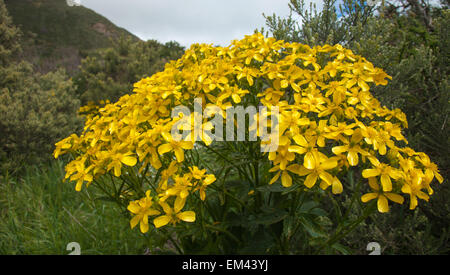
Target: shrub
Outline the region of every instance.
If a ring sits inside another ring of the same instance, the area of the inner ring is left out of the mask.
[[[165,44],[161,44],[154,40],[133,42],[131,39],[122,38],[113,42],[113,47],[105,49],[99,50],[83,59],[80,67],[80,71],[74,78],[74,82],[77,86],[77,93],[81,99],[82,105],[86,105],[90,102],[98,103],[101,100],[109,100],[114,102],[123,95],[132,90],[132,84],[144,77],[149,76],[163,69],[165,63],[181,56],[183,48],[177,42],[169,42]]]
[[[448,114],[450,106],[448,80],[449,22],[448,1],[441,1],[441,5],[418,1],[384,1],[374,6],[368,5],[367,1],[345,0],[338,5],[336,0],[323,0],[323,10],[317,12],[313,9],[308,10],[303,0],[291,0],[290,5],[293,14],[299,15],[301,24],[292,16],[286,19],[275,16],[266,16],[266,24],[275,37],[312,45],[330,43],[341,43],[356,53],[365,57],[376,66],[384,69],[393,78],[389,85],[374,87],[371,91],[383,104],[391,108],[400,108],[406,115],[409,127],[403,132],[411,147],[425,152],[442,168],[441,173],[446,180],[449,174],[449,155]],[[419,253],[448,253],[450,205],[446,199],[450,193],[449,184],[436,185],[436,194],[428,204],[421,204],[414,213],[394,210],[387,215],[376,215],[370,218],[372,225],[389,231],[392,248],[385,250],[394,253],[414,254]],[[358,241],[369,239],[378,240],[380,236],[373,230],[361,228],[355,235],[348,237],[353,241],[353,245],[358,245]],[[426,238],[427,244],[420,249],[408,245],[402,240],[417,240]],[[427,220],[427,229],[415,226],[421,230],[409,230],[415,221],[419,224]],[[396,223],[397,219],[407,221],[403,224]]]
[[[407,141],[402,134],[402,128],[407,126],[405,115],[398,109],[392,110],[384,106],[370,93],[371,85],[387,85],[389,76],[362,57],[339,45],[310,46],[263,37],[258,32],[226,47],[194,44],[181,58],[166,65],[165,70],[134,84],[134,94],[122,96],[117,102],[98,109],[99,115],[88,116],[84,131],[80,136],[72,135],[57,143],[55,157],[69,153],[75,158],[66,167],[66,179],[76,182],[76,191],[92,184],[103,191],[131,214],[130,224],[132,228],[139,224],[143,234],[149,232],[156,245],[170,239],[180,253],[191,253],[203,248],[210,253],[314,253],[349,252],[337,242],[378,209],[382,214],[389,211],[389,201],[401,204],[407,199],[410,209],[416,209],[419,199],[427,201],[433,192],[432,180],[443,181],[438,169],[426,154],[406,146]],[[223,123],[239,125],[238,119],[224,115],[233,107],[266,107],[265,111],[248,117],[249,128],[240,142],[227,141],[214,140],[223,129]],[[361,200],[364,204],[355,219],[349,219],[349,213]],[[341,204],[335,197],[343,196],[350,199],[348,205]],[[270,134],[262,129],[270,119]],[[252,140],[252,131],[258,137]]]
[[[13,172],[21,169],[23,164],[34,164],[51,159],[51,153],[54,149],[55,142],[70,133],[81,131],[82,121],[77,114],[79,103],[75,96],[73,83],[63,71],[59,71],[42,75],[35,75],[30,65],[25,62],[0,69],[0,159],[2,168]]]

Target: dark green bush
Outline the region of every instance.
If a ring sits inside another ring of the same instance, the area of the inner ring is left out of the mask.
[[[12,24],[12,20],[8,13],[5,5],[3,1],[4,0],[0,0],[0,66],[3,66],[10,62],[11,57],[21,49],[20,45],[18,41],[21,35],[19,29]]]
[[[119,97],[133,90],[133,84],[142,78],[153,75],[153,74],[162,70],[168,61],[178,59],[182,54],[184,50],[177,42],[170,42],[162,44],[154,40],[134,42],[130,39],[121,38],[113,43],[113,47],[98,51],[86,57],[82,62],[79,73],[74,77],[74,81],[77,86],[77,91],[84,106],[90,101],[97,102],[104,100],[116,101]]]
[[[13,25],[4,4],[3,0],[0,0],[0,167],[1,175],[7,171],[11,173],[19,171],[27,164],[38,164],[52,158],[51,154],[54,148],[54,143],[70,133],[79,131],[81,127],[81,119],[77,114],[80,103],[76,97],[74,84],[67,76],[65,72],[61,70],[43,75],[37,74],[33,69],[31,64],[25,62],[17,63],[12,63],[16,54],[21,51],[20,39],[21,35],[20,30]]]
[[[29,63],[21,63],[0,69],[0,161],[2,170],[17,171],[25,164],[35,164],[52,158],[51,154],[54,149],[54,143],[71,133],[80,130],[81,124],[81,119],[77,114],[79,106],[79,100],[75,98],[75,89],[72,82],[63,71],[52,72],[45,75],[35,75]]]

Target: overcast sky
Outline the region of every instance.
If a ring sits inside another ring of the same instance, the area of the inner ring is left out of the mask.
[[[262,14],[270,15],[274,13],[285,18],[289,13],[288,0],[125,0],[79,0],[83,6],[91,9],[104,16],[117,25],[124,28],[144,40],[155,39],[161,42],[176,41],[187,47],[194,43],[212,43],[216,45],[226,46],[234,39],[241,39],[247,34],[252,34],[254,30],[265,26],[265,20]]]

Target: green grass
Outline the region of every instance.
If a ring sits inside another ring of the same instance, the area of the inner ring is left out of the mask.
[[[76,192],[72,183],[62,182],[64,175],[64,166],[62,162],[56,161],[41,169],[34,167],[29,167],[19,179],[0,178],[0,254],[70,254],[66,249],[69,242],[79,242],[81,249],[81,254],[144,254],[146,240],[138,230],[130,230],[128,217],[115,206],[104,201],[93,200],[96,190],[89,188],[81,192]]]

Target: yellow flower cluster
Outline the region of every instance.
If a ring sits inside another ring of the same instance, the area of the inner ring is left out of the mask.
[[[195,221],[195,211],[187,211],[181,212],[186,203],[186,199],[189,195],[198,190],[200,195],[201,200],[205,200],[205,188],[216,180],[215,176],[210,174],[206,174],[206,169],[201,170],[194,166],[189,168],[190,172],[183,175],[174,175],[177,170],[177,162],[173,161],[169,166],[164,175],[159,187],[158,194],[158,205],[153,204],[153,199],[150,195],[150,189],[146,193],[146,197],[131,202],[128,206],[128,210],[135,215],[129,223],[133,229],[139,222],[141,232],[145,233],[149,230],[148,221],[148,216],[158,216],[153,221],[155,227],[158,228],[166,225],[170,223],[174,225],[180,221],[191,222]],[[175,198],[172,208],[168,202],[168,198]],[[168,186],[168,178],[173,176],[173,185]]]
[[[83,116],[84,117],[94,116],[94,115],[98,114],[99,109],[107,104],[108,104],[112,103],[108,100],[100,100],[98,103],[91,101],[88,102],[87,105],[80,107],[78,111],[79,115]]]
[[[200,98],[207,104],[202,108],[213,105],[225,110],[229,107],[241,104],[279,108],[279,145],[276,151],[266,154],[273,165],[270,171],[274,173],[269,185],[280,179],[282,186],[289,187],[295,182],[311,188],[317,184],[323,189],[330,187],[334,194],[342,193],[344,187],[338,177],[351,166],[360,166],[364,177],[372,191],[361,198],[364,202],[377,198],[379,212],[388,212],[388,199],[398,203],[403,203],[403,194],[410,195],[410,209],[416,208],[418,198],[427,200],[432,191],[430,184],[435,176],[439,182],[443,181],[435,164],[431,162],[427,155],[401,145],[408,143],[400,131],[407,126],[406,116],[399,109],[391,110],[383,106],[369,91],[371,84],[386,85],[389,77],[383,70],[374,67],[370,62],[339,45],[310,47],[306,45],[281,41],[257,33],[235,41],[226,47],[216,47],[204,44],[193,44],[179,60],[169,62],[163,71],[136,83],[133,94],[124,96],[113,104],[107,104],[98,110],[96,115],[88,116],[84,130],[80,136],[72,135],[56,144],[55,157],[70,152],[76,158],[66,166],[66,179],[77,181],[76,190],[81,190],[83,183],[89,184],[97,178],[108,173],[117,177],[129,172],[128,168],[135,166],[142,172],[147,166],[160,175],[158,189],[140,200],[131,202],[128,209],[136,216],[130,221],[133,227],[141,220],[141,231],[148,231],[148,216],[159,216],[153,221],[156,227],[179,221],[195,221],[195,212],[182,210],[188,196],[199,190],[201,200],[205,200],[205,188],[215,180],[215,176],[195,167],[189,167],[189,173],[181,173],[186,151],[194,149],[194,141],[190,140],[178,140],[171,136],[171,129],[180,117],[171,118],[171,109],[181,105],[193,108],[194,98]],[[209,146],[212,141],[203,135],[202,140]],[[207,125],[209,117],[202,117],[202,124]]]

